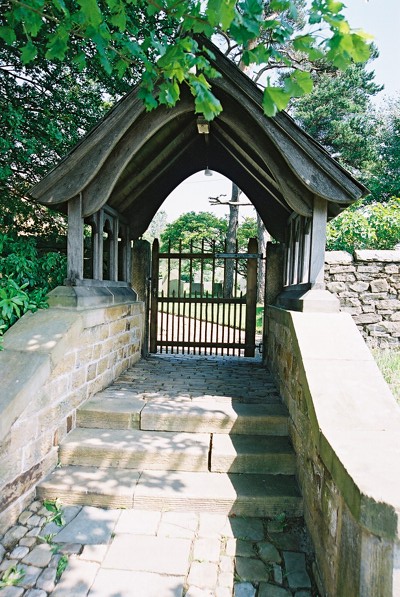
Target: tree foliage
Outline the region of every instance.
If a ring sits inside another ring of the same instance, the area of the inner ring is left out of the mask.
[[[197,212],[192,211],[184,214],[171,223],[167,224],[164,231],[161,235],[161,251],[167,251],[169,246],[174,250],[180,249],[184,252],[189,252],[192,247],[194,251],[201,251],[204,242],[204,250],[210,251],[215,243],[216,251],[224,251],[227,228],[227,222],[226,218],[219,218],[209,212]]]
[[[371,164],[366,174],[365,179],[366,184],[370,190],[372,199],[376,201],[386,201],[393,197],[400,197],[400,96],[396,96],[398,97],[388,101],[385,107],[379,109],[377,133],[374,139],[376,158]]]
[[[294,69],[281,89],[268,80],[264,94],[264,110],[269,115],[274,115],[277,109],[285,108],[290,98],[300,96],[311,90],[312,82],[309,73],[297,67],[280,48],[290,41],[295,51],[311,60],[325,58],[338,68],[345,68],[353,61],[365,61],[369,55],[369,47],[364,32],[352,31],[343,14],[344,4],[337,0],[313,0],[307,10],[307,31],[298,31],[292,26],[298,15],[298,0],[223,0],[102,0],[4,0],[0,28],[0,36],[5,43],[19,50],[23,64],[29,64],[41,58],[51,62],[70,60],[83,71],[91,61],[95,61],[106,73],[120,78],[141,70],[141,96],[149,110],[161,105],[172,106],[179,100],[182,85],[188,86],[194,98],[196,112],[211,120],[222,111],[222,106],[213,93],[210,81],[219,75],[210,64],[210,54],[196,35],[201,34],[210,39],[215,33],[221,33],[242,48],[242,60],[244,64],[263,64],[273,61],[276,65],[287,66],[289,62]],[[256,39],[260,42],[250,46],[250,42]]]
[[[365,64],[353,64],[343,71],[327,67],[326,63],[321,63],[320,69],[313,74],[314,88],[307,98],[300,98],[292,102],[290,112],[298,124],[320,143],[345,167],[359,176],[367,171],[376,158],[376,146],[374,142],[377,130],[377,118],[371,105],[371,99],[383,88],[374,82],[374,71],[368,71]]]
[[[21,62],[20,52],[16,47],[8,46],[0,38],[0,226],[3,232],[15,233],[19,231],[46,236],[55,236],[64,232],[65,224],[63,217],[25,200],[29,188],[67,153],[83,134],[89,130],[105,112],[107,106],[103,97],[105,89],[102,84],[93,80],[89,72],[79,73],[77,67],[50,63],[44,58],[24,66]]]
[[[365,205],[357,203],[344,211],[328,224],[327,237],[327,250],[344,250],[351,253],[356,249],[393,249],[400,241],[400,198],[393,198],[385,203],[377,202]]]

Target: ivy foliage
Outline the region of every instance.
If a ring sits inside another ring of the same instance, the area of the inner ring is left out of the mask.
[[[400,241],[400,198],[391,198],[388,202],[384,203],[377,202],[364,205],[359,202],[345,210],[328,224],[327,235],[327,250],[343,250],[351,253],[356,249],[393,249]]]
[[[361,31],[353,31],[343,14],[344,4],[337,0],[313,0],[307,9],[306,28],[299,31],[292,25],[298,19],[298,0],[158,0],[3,0],[0,22],[0,36],[6,44],[18,50],[22,63],[27,65],[43,59],[51,63],[64,62],[72,63],[83,72],[94,60],[106,74],[120,79],[126,76],[133,78],[133,73],[141,72],[141,96],[149,111],[160,105],[173,106],[179,100],[182,85],[188,86],[194,98],[196,112],[211,120],[222,111],[222,106],[214,94],[210,81],[219,76],[210,63],[211,54],[204,46],[198,33],[209,39],[218,32],[232,41],[241,49],[243,64],[261,65],[273,61],[275,65],[291,66],[293,70],[281,88],[268,80],[265,88],[263,105],[265,113],[270,116],[286,107],[291,97],[299,97],[310,91],[313,83],[310,73],[295,67],[294,62],[282,48],[290,42],[295,51],[310,60],[325,59],[337,68],[344,69],[353,62],[366,62],[370,53],[368,36]]]

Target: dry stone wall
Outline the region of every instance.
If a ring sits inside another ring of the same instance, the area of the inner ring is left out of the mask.
[[[340,301],[340,310],[351,314],[355,323],[370,347],[400,347],[400,251],[356,250],[354,256],[344,251],[326,252],[325,282],[328,290],[335,294]]]
[[[111,383],[121,372],[136,362],[140,357],[144,320],[143,302],[118,304],[97,308],[76,309],[72,308],[53,308],[26,315],[9,330],[4,338],[4,349],[0,354],[0,374],[3,384],[0,400],[0,534],[11,525],[32,497],[36,484],[57,465],[58,444],[75,425],[77,409],[82,402]]]

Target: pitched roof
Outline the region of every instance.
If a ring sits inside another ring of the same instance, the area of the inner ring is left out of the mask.
[[[214,92],[223,105],[223,113],[210,124],[210,135],[200,135],[197,130],[193,99],[187,89],[183,89],[181,100],[172,110],[162,107],[147,113],[139,97],[137,87],[121,99],[110,111],[62,161],[31,189],[31,195],[41,203],[64,210],[68,201],[82,192],[84,217],[89,216],[106,204],[116,210],[129,221],[132,237],[137,238],[145,231],[153,217],[171,191],[191,174],[208,167],[225,175],[239,186],[254,204],[270,233],[282,240],[288,217],[294,212],[304,215],[311,215],[313,196],[318,195],[328,200],[328,214],[333,217],[344,207],[368,193],[367,189],[338,164],[325,150],[299,127],[288,114],[282,112],[272,119],[263,115],[261,90],[210,42],[204,41],[215,55],[212,65],[223,75],[212,82]],[[194,210],[196,206],[189,195],[187,201],[188,210]]]

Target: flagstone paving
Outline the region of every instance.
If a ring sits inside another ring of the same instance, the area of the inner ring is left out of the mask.
[[[25,573],[17,586],[0,589],[0,597],[155,597],[301,597],[317,596],[311,573],[313,559],[311,546],[302,519],[287,520],[287,527],[276,532],[277,520],[234,517],[208,513],[102,509],[89,506],[67,506],[62,509],[68,523],[61,527],[45,521],[49,513],[40,501],[34,501],[20,517],[20,522],[9,530],[1,541],[0,558],[0,577],[12,566]],[[68,559],[67,567],[58,580],[57,568],[66,555]],[[297,551],[287,551],[286,545],[294,545]],[[32,521],[42,523],[32,527]]]
[[[207,472],[181,473],[173,469],[167,474],[170,484],[164,497],[153,501],[150,482],[142,497],[139,486],[132,501],[132,478],[152,478],[155,492],[164,481],[163,473],[156,471],[127,473],[127,469],[99,468],[102,483],[110,488],[107,495],[117,487],[119,494],[107,503],[108,509],[78,503],[62,506],[65,522],[63,527],[48,521],[49,512],[38,498],[20,515],[18,522],[0,539],[0,580],[13,566],[21,577],[15,585],[0,588],[0,597],[182,597],[316,597],[318,593],[312,575],[313,558],[311,545],[302,518],[284,518],[284,507],[269,517],[235,516],[226,507],[222,511],[212,496],[205,506],[189,498],[185,509],[183,494],[181,502],[168,501],[168,493],[174,490],[178,481],[196,475],[205,496],[209,488],[206,484],[219,473]],[[151,415],[168,400],[194,406],[195,417],[205,403],[218,403],[223,421],[233,405],[253,405],[256,410],[262,403],[279,412],[280,400],[272,380],[256,360],[177,357],[155,357],[142,361],[123,375],[99,397],[92,398],[77,415],[81,428],[101,429],[109,422],[109,429],[139,429],[144,406],[154,404],[154,409],[147,408]],[[59,469],[65,497],[82,481],[89,494],[97,481],[97,469],[68,465]],[[241,447],[247,459],[253,456],[247,440],[229,435],[216,440],[215,460],[217,471],[225,461],[230,471],[234,447]],[[294,471],[283,428],[277,435],[276,453],[281,455],[284,475],[270,474],[281,485]],[[70,451],[72,460],[92,440],[85,429],[71,433],[71,443],[62,449]],[[116,432],[113,449],[138,440],[136,431]],[[258,474],[229,474],[247,484],[247,479],[258,479]],[[271,442],[269,437],[259,436],[262,450],[266,450]],[[119,457],[115,451],[106,463],[112,467]],[[266,486],[260,484],[261,499],[268,500]],[[97,430],[92,439],[97,442],[103,432]],[[184,433],[178,442],[184,449],[186,437]],[[202,445],[202,427],[196,423]],[[171,504],[177,504],[180,511],[173,511]],[[158,441],[166,443],[162,431]],[[117,400],[115,410],[111,409],[112,400]],[[142,437],[150,437],[149,430]]]

